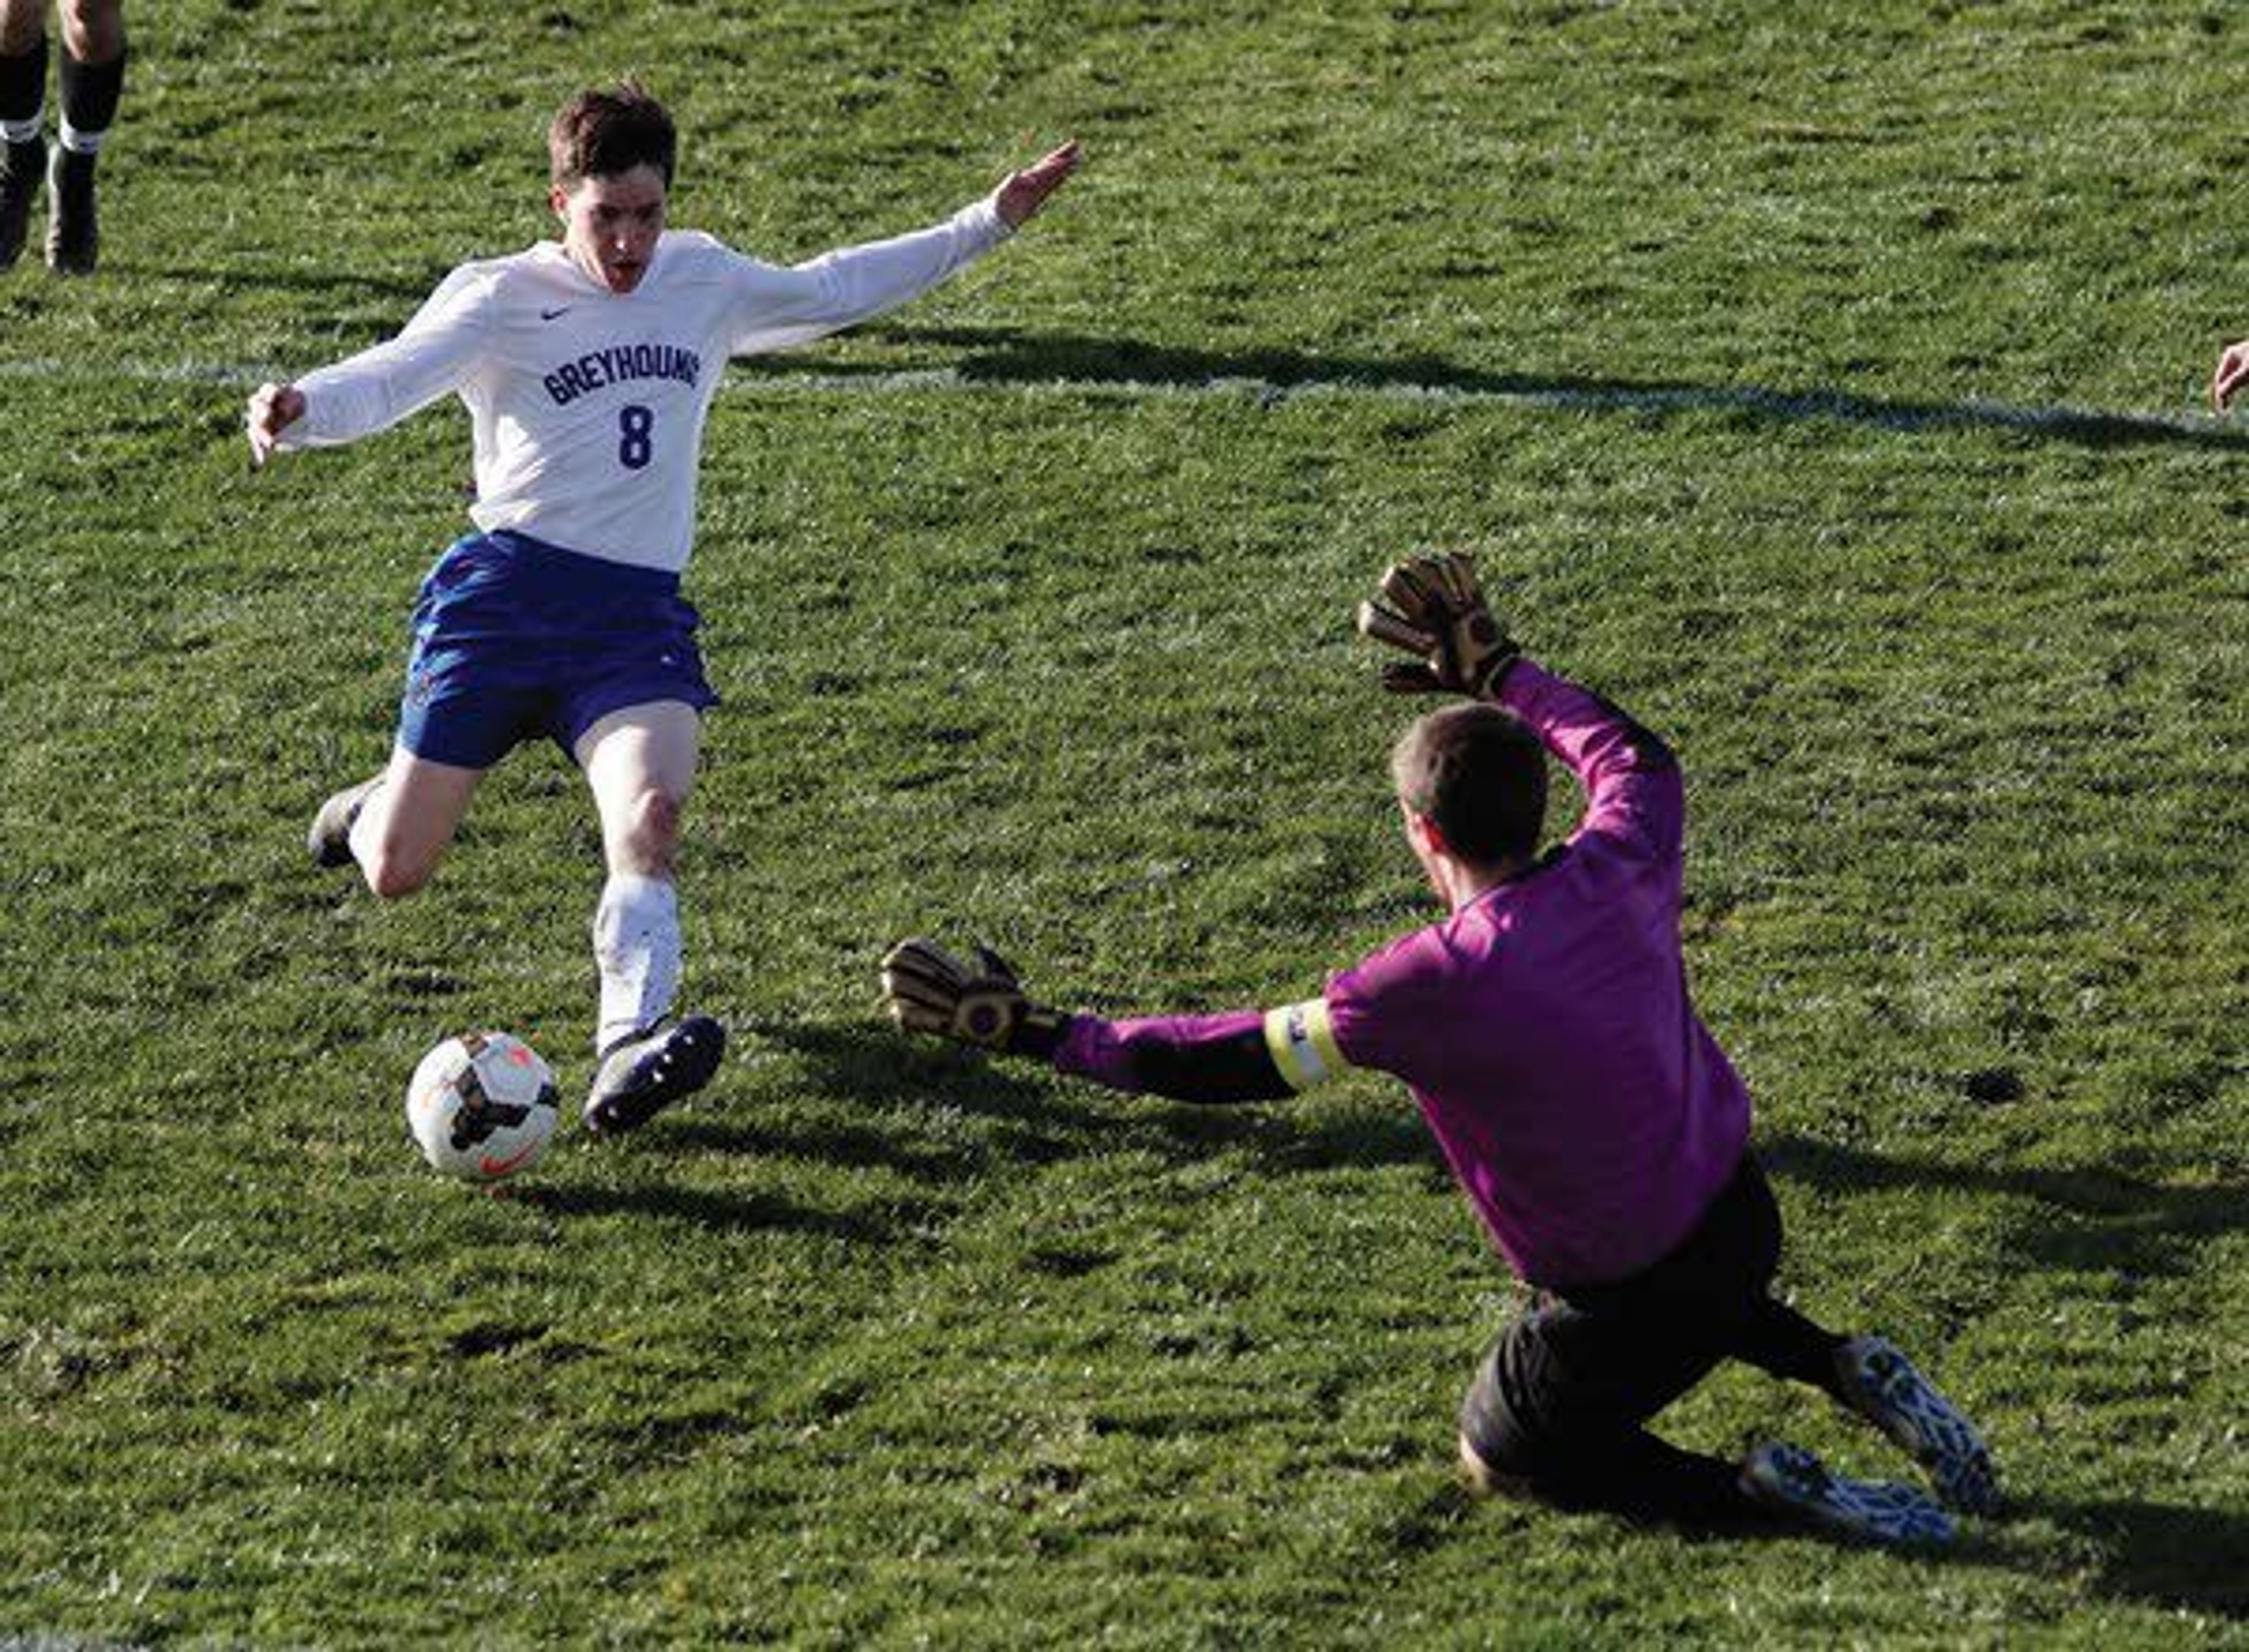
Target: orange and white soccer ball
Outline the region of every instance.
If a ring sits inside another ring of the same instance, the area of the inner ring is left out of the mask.
[[[547,1064],[521,1039],[501,1032],[480,1032],[447,1038],[430,1050],[419,1063],[408,1087],[406,1108],[411,1135],[429,1162],[441,1173],[473,1181],[496,1181],[534,1164],[554,1136],[558,1118],[556,1085]]]

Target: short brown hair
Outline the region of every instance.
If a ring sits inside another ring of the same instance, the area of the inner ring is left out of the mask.
[[[648,164],[660,172],[668,189],[672,179],[677,152],[677,131],[670,114],[636,80],[628,78],[611,88],[588,88],[575,94],[557,112],[549,128],[550,177],[554,186],[568,191],[588,176],[616,176]]]
[[[1392,767],[1400,800],[1411,810],[1434,823],[1452,853],[1473,864],[1488,865],[1532,855],[1537,850],[1547,802],[1548,777],[1544,749],[1536,734],[1514,714],[1498,706],[1480,702],[1452,706],[1426,715],[1407,728],[1393,747]]]

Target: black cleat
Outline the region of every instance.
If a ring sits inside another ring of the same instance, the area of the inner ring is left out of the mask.
[[[45,155],[40,142],[35,138],[22,141],[0,144],[0,271],[11,266],[20,255],[27,237],[31,207],[39,186]]]
[[[379,774],[329,796],[319,809],[307,836],[307,848],[316,865],[324,868],[335,868],[354,864],[349,841],[352,829],[368,798],[383,783],[384,775]]]
[[[697,1015],[670,1027],[660,1024],[617,1044],[604,1055],[582,1113],[587,1128],[596,1135],[621,1134],[638,1127],[665,1107],[704,1087],[717,1072],[726,1041],[723,1025],[709,1016]]]
[[[94,190],[95,156],[68,150],[57,144],[52,151],[48,173],[49,220],[45,252],[48,266],[58,274],[88,275],[95,270],[100,245]]]

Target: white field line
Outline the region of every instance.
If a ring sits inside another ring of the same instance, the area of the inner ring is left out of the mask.
[[[2226,444],[2249,441],[2249,429],[2206,414],[2123,412],[2058,405],[2022,405],[1973,397],[1950,402],[1886,398],[1833,390],[1784,391],[1753,386],[1675,386],[1523,382],[1504,385],[1428,383],[1348,376],[1276,381],[1226,375],[1200,381],[980,376],[946,368],[856,373],[777,372],[732,375],[721,388],[725,396],[875,396],[928,393],[1134,400],[1248,400],[1267,407],[1297,399],[1344,398],[1437,406],[1489,406],[1633,414],[1730,411],[1793,421],[1824,419],[1902,431],[1941,428],[1996,427],[2067,436],[2203,437]],[[0,358],[0,378],[66,383],[122,382],[195,385],[243,391],[285,375],[279,366],[222,361],[105,362]]]

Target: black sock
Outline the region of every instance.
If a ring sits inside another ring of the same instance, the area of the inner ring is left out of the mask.
[[[1759,1304],[1738,1350],[1742,1358],[1770,1373],[1820,1387],[1840,1400],[1844,1399],[1840,1376],[1835,1366],[1836,1355],[1847,1339],[1834,1334],[1785,1304],[1767,1297]]]
[[[81,64],[66,48],[62,54],[59,78],[63,122],[75,133],[94,137],[107,132],[114,120],[120,99],[127,53],[122,48],[115,58],[106,64]]]
[[[48,56],[46,39],[44,36],[31,50],[20,56],[0,56],[0,120],[21,122],[36,119],[42,107]]]

